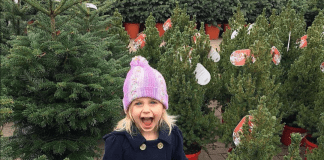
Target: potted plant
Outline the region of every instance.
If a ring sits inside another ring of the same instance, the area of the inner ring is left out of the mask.
[[[292,64],[288,72],[287,78],[284,83],[284,89],[287,90],[283,92],[286,96],[284,97],[287,105],[285,107],[283,111],[292,110],[293,108],[293,112],[292,116],[293,120],[292,124],[299,126],[307,131],[308,134],[316,133],[318,131],[316,129],[319,115],[324,109],[320,106],[324,103],[318,99],[322,99],[321,95],[318,95],[318,92],[321,92],[319,86],[324,76],[319,66],[322,62],[324,57],[320,53],[323,47],[323,41],[321,37],[323,22],[323,15],[321,12],[318,16],[318,20],[315,20],[313,25],[307,30],[307,47],[303,48],[297,47],[301,54]],[[319,135],[314,134],[315,140]],[[304,139],[302,142],[306,141]]]
[[[278,68],[280,68],[280,73],[277,74],[278,82],[282,84],[278,91],[280,95],[280,101],[284,104],[280,111],[283,115],[282,123],[286,123],[281,138],[281,142],[285,145],[289,145],[291,141],[290,138],[290,134],[293,132],[297,132],[302,133],[304,138],[306,130],[297,125],[296,121],[298,102],[299,100],[295,101],[298,96],[299,96],[293,83],[289,83],[294,79],[292,75],[296,70],[291,68],[293,63],[302,55],[302,50],[298,46],[300,44],[296,44],[296,40],[305,35],[306,25],[302,13],[297,13],[291,6],[291,0],[278,15],[274,9],[272,14],[269,18],[269,31],[273,39],[272,45],[278,47],[279,44],[278,50],[280,50],[281,58]],[[301,145],[302,145],[305,139],[303,138]],[[290,74],[290,82],[288,78]]]
[[[146,8],[150,8],[149,1],[126,0],[125,0],[118,0],[109,7],[113,9],[117,8],[124,18],[124,26],[131,39],[135,39],[140,31],[140,27],[143,22],[144,24],[145,19],[149,16],[149,12],[151,12]],[[108,12],[104,14],[112,14],[112,11],[108,11]]]
[[[232,132],[239,121],[243,116],[247,115],[249,110],[252,110],[257,108],[259,98],[265,96],[265,100],[267,104],[269,111],[272,115],[276,116],[278,121],[281,121],[282,114],[279,111],[282,105],[278,91],[281,85],[278,81],[278,74],[280,73],[280,69],[272,60],[271,49],[272,45],[277,44],[278,48],[282,46],[281,42],[276,40],[275,36],[270,35],[269,25],[265,16],[265,13],[259,16],[252,29],[248,32],[248,27],[244,27],[245,21],[244,16],[238,6],[238,10],[230,20],[230,24],[234,28],[228,32],[224,33],[223,41],[220,47],[220,54],[223,58],[220,62],[219,67],[221,75],[221,81],[223,86],[220,91],[223,95],[220,100],[224,109],[222,116],[224,123],[218,127],[220,139],[218,140],[228,145],[229,143],[233,145]],[[240,53],[244,50],[249,50],[250,56],[238,58],[235,53]],[[241,59],[245,59],[245,63],[242,65],[237,64],[235,58]],[[231,36],[235,29],[238,31],[237,37],[232,38]]]

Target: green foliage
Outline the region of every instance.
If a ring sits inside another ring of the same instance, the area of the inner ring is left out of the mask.
[[[307,153],[306,156],[308,160],[317,160],[323,158],[324,154],[324,113],[323,111],[320,115],[318,126],[317,128],[321,136],[317,138],[317,142],[318,148],[315,148],[310,151],[311,150],[307,149]]]
[[[121,117],[122,106],[121,99],[123,82],[129,68],[127,67],[131,59],[127,49],[125,32],[121,25],[122,18],[116,10],[115,15],[110,21],[98,17],[100,12],[86,8],[78,1],[42,2],[27,0],[28,3],[40,11],[37,15],[34,27],[29,29],[27,36],[20,36],[8,42],[12,47],[10,54],[3,58],[1,69],[1,82],[5,86],[6,96],[8,100],[12,99],[13,103],[5,103],[12,107],[12,119],[15,123],[15,131],[13,136],[6,147],[13,148],[11,158],[32,159],[36,158],[61,159],[67,158],[74,159],[87,159],[100,156],[101,151],[98,147],[97,142],[103,135],[110,132],[115,124]],[[111,28],[106,30],[107,24],[111,24]],[[9,102],[2,98],[1,103]],[[71,21],[71,17],[79,17]],[[85,31],[84,26],[91,29]],[[84,27],[74,27],[83,24]],[[82,12],[83,9],[90,12]]]
[[[245,121],[245,124],[243,124],[243,133],[239,131],[240,135],[240,142],[238,146],[234,148],[232,152],[228,154],[228,158],[226,159],[233,160],[253,159],[264,160],[271,160],[276,155],[281,152],[281,148],[279,147],[280,143],[280,138],[279,133],[282,132],[283,127],[277,119],[275,115],[274,115],[269,112],[267,104],[265,103],[266,99],[265,96],[260,98],[259,104],[256,110],[250,110],[249,113],[254,118],[250,121],[254,124],[253,127],[252,132],[249,132],[248,120]]]
[[[298,160],[302,160],[302,159],[299,154],[300,150],[299,151],[300,147],[300,143],[302,139],[301,134],[299,133],[292,133],[291,136],[291,144],[289,145],[288,152],[289,154],[284,156],[284,160],[292,160],[290,159]]]
[[[151,13],[149,17],[147,19],[145,24],[146,28],[144,32],[142,32],[146,35],[145,42],[145,47],[144,45],[143,49],[140,49],[134,54],[139,55],[140,55],[146,58],[151,66],[154,68],[158,68],[157,64],[160,59],[161,55],[160,45],[162,41],[162,38],[160,38],[159,33],[156,27],[155,28],[156,22],[155,24],[155,19]]]
[[[247,31],[249,26],[245,26],[245,18],[241,11],[239,6],[237,11],[231,19],[230,18],[231,31],[225,33],[222,44],[220,46],[220,53],[221,57],[225,57],[220,61],[219,65],[221,76],[222,87],[220,93],[219,100],[225,111],[222,115],[224,122],[218,129],[218,134],[220,137],[220,141],[226,144],[231,143],[233,144],[232,133],[235,127],[244,116],[248,114],[248,111],[257,109],[259,99],[265,95],[264,103],[267,103],[267,107],[272,116],[276,116],[280,123],[282,115],[279,111],[282,106],[278,92],[281,85],[279,80],[279,76],[281,72],[281,67],[274,64],[270,53],[272,46],[276,46],[280,51],[283,45],[282,42],[278,41],[277,36],[271,33],[268,20],[265,16],[265,9],[263,12],[257,19],[251,30]],[[256,60],[253,64],[251,57],[247,58],[244,66],[235,66],[230,62],[229,57],[235,50],[250,49],[253,56],[254,56]],[[236,37],[232,39],[231,34],[236,30],[238,33]]]
[[[112,6],[111,4],[110,8],[113,10],[117,8],[121,14],[124,18],[124,22],[137,23],[144,23],[145,21],[145,20],[153,10],[153,6],[149,5],[155,1],[151,2],[146,0],[116,0]],[[104,13],[109,15],[113,12],[109,11],[107,11]],[[150,9],[152,10],[147,10]]]
[[[289,106],[289,110],[293,110],[296,114],[297,119],[295,123],[299,126],[308,130],[308,133],[314,134],[313,133],[317,132],[317,125],[320,117],[320,113],[324,112],[324,108],[323,107],[324,103],[323,98],[323,90],[322,86],[324,75],[320,69],[320,65],[324,60],[324,56],[323,52],[324,48],[324,39],[323,35],[324,17],[323,12],[320,12],[318,16],[315,19],[312,26],[307,30],[307,47],[301,49],[301,56],[295,60],[288,72],[288,77],[284,84],[285,92],[287,100],[287,109]],[[318,133],[316,137],[320,136]]]

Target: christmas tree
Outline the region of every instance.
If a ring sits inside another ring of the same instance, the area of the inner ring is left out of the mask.
[[[324,54],[322,53],[324,48],[324,40],[323,35],[324,27],[324,16],[322,11],[316,17],[311,27],[308,28],[307,33],[307,46],[301,49],[301,54],[298,59],[294,61],[288,73],[288,77],[285,83],[287,106],[296,112],[296,119],[297,119],[294,123],[303,128],[308,130],[308,134],[309,133],[314,135],[311,137],[317,138],[320,133],[316,133],[320,115],[324,111],[323,90],[321,83],[323,83],[324,75],[320,67],[324,60]]]
[[[221,74],[223,85],[221,93],[223,93],[223,99],[220,99],[226,111],[222,115],[225,124],[220,125],[218,130],[219,140],[227,145],[233,142],[232,134],[235,127],[244,116],[247,115],[250,110],[255,110],[259,104],[260,97],[264,97],[262,102],[267,104],[267,108],[272,116],[276,116],[276,126],[273,132],[274,136],[278,136],[282,130],[280,123],[281,117],[279,110],[282,106],[279,95],[277,92],[280,86],[278,82],[278,77],[276,74],[280,72],[280,69],[272,60],[271,50],[273,45],[277,44],[278,48],[283,45],[274,39],[277,38],[270,34],[268,21],[265,15],[265,11],[259,16],[254,24],[244,27],[245,22],[244,17],[240,10],[238,6],[238,10],[230,20],[231,31],[225,33],[221,46],[221,56],[224,57],[220,64]],[[237,62],[232,60],[235,52],[249,51],[251,55],[241,56],[246,59],[243,65],[235,63]],[[237,36],[232,36],[236,33],[237,31]]]
[[[132,60],[127,51],[126,43],[122,36],[127,34],[122,31],[120,15],[110,22],[99,18],[98,10],[93,9],[91,4],[75,0],[67,1],[54,1],[42,2],[31,0],[24,1],[32,6],[38,11],[34,27],[29,30],[26,36],[19,36],[8,43],[13,47],[2,63],[2,67],[7,71],[2,73],[2,82],[7,89],[7,96],[12,97],[14,102],[12,119],[15,127],[14,135],[7,146],[14,148],[12,158],[31,159],[44,155],[49,159],[61,159],[65,158],[76,159],[86,159],[92,157],[100,157],[100,151],[96,142],[105,134],[110,132],[115,124],[119,120],[122,109],[121,99],[123,82],[129,68],[123,67]],[[84,19],[69,20],[76,16],[84,16]],[[72,27],[81,24],[89,29]],[[98,36],[98,32],[104,33],[106,37]],[[111,30],[106,28],[110,23],[112,26]]]
[[[280,138],[275,132],[274,128],[278,128],[277,124],[277,120],[276,116],[272,115],[267,108],[265,101],[267,101],[265,96],[260,98],[259,104],[256,110],[250,110],[249,113],[253,118],[251,119],[251,123],[253,123],[253,127],[249,130],[248,120],[247,119],[243,125],[243,132],[239,132],[240,136],[240,142],[238,146],[230,153],[228,155],[227,159],[231,160],[248,159],[268,160],[272,160],[274,156],[281,152],[281,148],[278,146],[280,143]]]

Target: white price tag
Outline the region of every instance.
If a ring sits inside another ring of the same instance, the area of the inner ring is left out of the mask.
[[[320,66],[321,71],[324,73],[324,61]]]
[[[208,55],[208,58],[211,58],[214,62],[218,62],[220,60],[220,56],[218,52],[212,47],[211,48],[211,49]]]
[[[86,3],[86,7],[96,9],[97,11],[97,8],[94,4],[90,3]]]
[[[204,85],[208,84],[211,78],[211,75],[210,74],[202,64],[198,63],[197,62],[197,66],[194,73],[195,73],[196,77],[197,81],[198,79],[198,84],[203,85]]]
[[[254,23],[252,24],[250,24],[248,30],[248,34],[250,34],[250,31],[253,27]]]
[[[235,29],[231,36],[231,39],[234,39],[237,35],[238,33]]]

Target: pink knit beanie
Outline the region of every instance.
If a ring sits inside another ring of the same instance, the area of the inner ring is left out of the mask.
[[[148,97],[153,98],[159,101],[164,105],[167,110],[168,108],[168,96],[167,92],[166,83],[162,75],[158,71],[154,69],[149,65],[147,60],[144,57],[140,56],[134,56],[130,64],[131,68],[129,72],[128,72],[124,83],[123,90],[124,94],[123,103],[125,114],[127,110],[127,109],[132,101],[138,98],[144,97]]]

